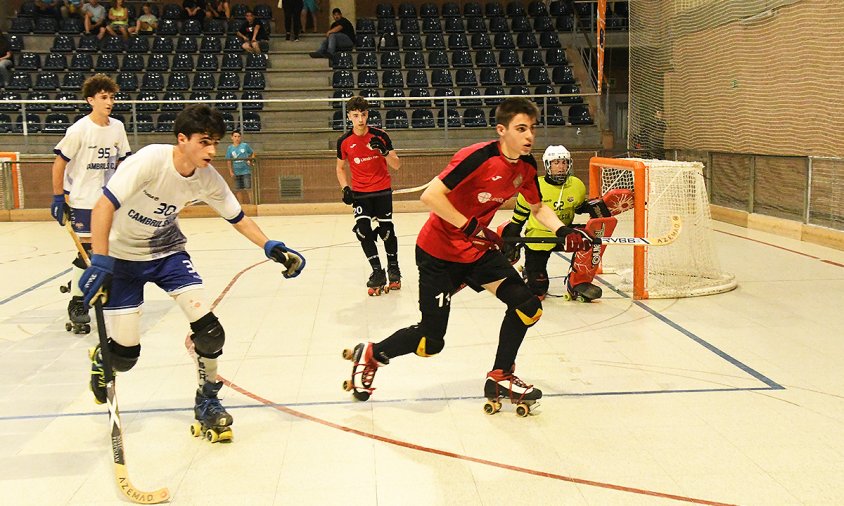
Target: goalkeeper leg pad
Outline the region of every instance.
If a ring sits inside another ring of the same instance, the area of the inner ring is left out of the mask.
[[[591,283],[596,275],[606,244],[594,246],[588,251],[578,251],[573,256],[568,282],[573,287],[583,283]],[[617,219],[613,217],[607,218],[594,218],[589,220],[585,225],[585,229],[592,235],[596,237],[610,237],[612,234],[617,224]]]
[[[191,336],[197,355],[206,358],[217,358],[222,354],[222,350],[225,340],[225,331],[216,316],[211,311],[198,320],[191,323],[191,329],[193,332]]]

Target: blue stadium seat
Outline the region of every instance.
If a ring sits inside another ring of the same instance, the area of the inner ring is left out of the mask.
[[[174,127],[174,123],[177,115],[175,112],[161,112],[158,116],[155,132],[164,133],[172,132]]]
[[[17,72],[13,72],[9,80],[5,85],[6,90],[25,91],[32,88],[32,82],[30,73]]]
[[[378,88],[378,76],[376,70],[360,70],[357,75],[357,88]]]
[[[578,104],[569,106],[568,117],[568,123],[574,125],[589,125],[594,123],[590,114],[588,106],[583,104]]]
[[[506,18],[502,17],[494,17],[489,19],[489,31],[492,33],[509,33],[510,29],[508,24]]]
[[[523,17],[527,15],[527,12],[522,4],[520,0],[512,0],[507,3],[506,8],[506,13],[508,17]]]
[[[237,98],[236,94],[231,91],[227,90],[218,92],[215,98],[216,101],[223,101],[236,100]],[[222,111],[234,110],[238,110],[238,104],[234,102],[217,102],[215,105],[216,108]]]
[[[473,69],[460,68],[455,71],[455,82],[456,86],[460,87],[473,86],[477,86],[478,82],[477,77]]]
[[[181,111],[184,107],[184,94],[179,92],[175,92],[171,91],[164,94],[163,99],[168,102],[161,105],[161,111]]]
[[[469,49],[469,44],[465,34],[463,33],[450,33],[448,40],[448,47],[450,50]]]
[[[472,17],[467,19],[467,23],[466,30],[470,33],[486,33],[486,25],[482,17]]]
[[[475,53],[475,66],[480,67],[493,67],[498,66],[494,55],[491,50],[484,49],[482,50],[477,50]]]
[[[566,65],[553,67],[552,72],[552,79],[555,84],[571,84],[575,83],[575,79],[571,68]]]
[[[488,126],[485,114],[480,108],[468,108],[464,111],[463,118],[463,126],[471,128],[479,128]]]
[[[545,67],[533,67],[528,70],[528,83],[532,85],[548,85],[552,82],[550,78]]]
[[[350,121],[343,114],[341,110],[339,110],[334,112],[330,125],[333,130],[339,130],[350,129],[352,126]]]
[[[199,53],[212,53],[217,54],[222,52],[222,43],[219,37],[215,35],[210,35],[206,34],[202,39],[199,49]]]
[[[498,69],[496,68],[485,67],[481,69],[480,74],[480,84],[484,86],[500,86],[502,83]]]
[[[54,72],[40,72],[37,76],[33,89],[35,90],[52,91],[59,89],[60,85],[58,74]]]
[[[421,52],[417,51],[405,51],[404,54],[404,68],[409,69],[425,69],[425,62]]]
[[[41,66],[41,58],[39,54],[31,52],[25,52],[18,55],[18,60],[15,66],[16,70],[38,70]]]
[[[523,85],[527,84],[524,73],[521,68],[515,68],[511,67],[506,69],[504,73],[504,84],[512,86],[513,85]]]
[[[78,100],[78,98],[74,92],[60,92],[56,94],[55,99],[61,101],[60,103],[53,103],[50,108],[54,111],[68,111],[75,112],[77,109],[77,104],[71,102]],[[122,107],[129,106],[129,104],[123,104],[119,102],[120,98],[117,96],[120,94],[127,95],[122,92],[115,93],[115,103],[112,110],[120,110],[119,107]],[[123,110],[129,110],[128,107]]]
[[[428,68],[446,68],[450,66],[447,56],[445,52],[441,50],[432,50],[428,52]]]
[[[459,50],[452,51],[452,67],[472,67],[473,63],[469,51],[464,49]]]
[[[168,71],[170,67],[170,60],[168,56],[164,54],[151,54],[148,58],[146,68],[147,71]]]
[[[100,72],[112,72],[117,71],[118,67],[118,60],[116,55],[112,53],[101,53],[97,58],[95,67],[95,71]]]
[[[196,69],[206,71],[218,71],[218,62],[217,55],[211,54],[200,54],[197,61]],[[224,58],[229,54],[224,54],[223,58]]]
[[[411,123],[412,128],[434,128],[435,124],[434,118],[432,112],[427,109],[415,109],[412,114]]]
[[[493,43],[493,47],[500,50],[503,49],[511,49],[516,48],[510,33],[496,33],[494,37]]]
[[[222,62],[220,68],[223,70],[234,70],[239,71],[243,69],[243,59],[241,54],[231,53],[225,53],[222,57]]]
[[[371,19],[367,18],[358,18],[356,24],[355,32],[358,34],[369,35],[375,34],[376,28],[375,21]]]
[[[76,71],[72,71],[66,73],[62,81],[61,90],[64,91],[80,91],[85,80],[85,76],[82,72]]]
[[[178,53],[193,53],[198,52],[198,45],[197,40],[195,36],[183,35],[178,38],[175,51]]]
[[[448,128],[459,128],[461,125],[461,120],[459,112],[453,107],[449,107],[445,113],[443,110],[439,110],[437,114],[437,124],[439,128],[443,128],[446,124],[445,115],[448,119],[447,124]]]
[[[414,18],[404,18],[400,20],[399,30],[401,34],[417,34],[420,32],[420,28],[419,21]]]
[[[382,118],[380,112],[376,109],[368,109],[368,124],[376,128],[382,128]]]
[[[461,34],[465,32],[466,28],[462,19],[458,17],[449,17],[445,19],[445,32],[450,34],[461,33]]]
[[[427,88],[421,87],[419,88],[411,88],[409,94],[410,97],[418,97],[416,98],[430,97],[430,94]],[[431,107],[433,103],[429,100],[414,100],[409,102],[410,108]]]
[[[518,16],[511,19],[511,31],[517,33],[527,33],[532,32],[532,28],[528,18],[522,16]]]
[[[404,80],[401,70],[391,69],[383,71],[382,76],[382,86],[385,88],[404,88]]]
[[[578,85],[572,84],[568,84],[560,86],[559,94],[564,95],[578,95],[576,96],[564,97],[560,97],[560,104],[579,104],[583,102],[583,98],[579,95],[581,91]]]
[[[441,97],[455,97],[455,94],[453,88],[437,88],[434,93],[434,98]],[[445,100],[436,100],[436,98],[433,102],[436,107],[443,107]],[[449,106],[452,107],[456,106],[456,101],[449,101]]]
[[[125,71],[140,71],[144,70],[145,66],[144,60],[140,54],[133,53],[125,55],[123,59],[121,69]],[[75,70],[90,70],[90,66],[84,68],[84,65],[90,63],[90,55],[77,53],[75,54],[70,67]],[[76,60],[76,56],[88,56],[89,58],[88,62],[80,60],[80,68],[74,68],[73,65]]]
[[[545,63],[541,51],[537,49],[525,49],[522,54],[522,65],[529,67],[544,67]]]
[[[484,91],[484,95],[491,96],[502,96],[506,94],[503,88],[499,86],[489,86]],[[484,105],[497,105],[501,103],[504,99],[496,98],[488,98],[484,99]]]
[[[182,71],[192,71],[194,68],[194,60],[192,55],[184,53],[180,53],[175,55],[172,61],[171,70]]]
[[[485,6],[485,13],[486,17],[500,16],[504,16],[505,12],[504,9],[500,3],[496,1],[488,1]]]
[[[160,36],[156,36],[153,41],[152,48],[152,54],[171,53],[174,51],[174,46],[171,38],[167,37]]]
[[[400,53],[397,51],[383,51],[381,54],[381,61],[380,63],[381,69],[401,69],[401,64]]]
[[[162,73],[155,71],[148,71],[143,76],[140,89],[143,91],[164,91],[164,78]],[[135,88],[128,88],[121,86],[122,89],[127,89],[127,91],[131,91]],[[118,80],[120,75],[125,73],[118,74]]]
[[[458,103],[460,107],[481,106],[483,101],[479,98],[461,98]],[[459,97],[477,97],[481,95],[480,91],[474,87],[465,87],[460,89]]]
[[[44,70],[48,70],[61,71],[66,69],[67,65],[67,60],[65,54],[55,53],[51,53],[46,56],[43,66]]]
[[[132,91],[136,91],[138,88],[138,77],[136,73],[126,71],[124,72],[119,72],[116,77],[115,80],[120,89],[127,92]],[[154,72],[162,81],[163,86],[163,78],[160,73]],[[150,74],[146,72],[144,79],[146,83],[146,76]]]
[[[409,128],[408,118],[406,112],[403,110],[390,110],[386,112],[385,127],[388,129],[404,129]]]
[[[350,71],[344,70],[337,70],[339,71],[334,71],[332,79],[332,87],[336,89],[337,88],[354,88],[354,80]]]
[[[430,50],[436,50],[434,49],[445,50],[445,43],[442,35],[437,33],[434,33],[426,35],[425,45],[425,49]]]
[[[516,44],[518,48],[523,49],[538,48],[539,46],[536,40],[536,38],[533,32],[525,32],[523,33],[518,33],[517,37]]]
[[[515,50],[509,49],[504,49],[499,52],[499,67],[520,67],[521,65],[518,55]]]
[[[216,84],[214,76],[211,72],[205,71],[199,71],[194,74],[193,81],[191,89],[195,91],[209,91],[214,89]]]
[[[235,72],[229,71],[221,72],[219,76],[217,90],[237,90],[241,89],[241,85],[239,75]]]
[[[30,112],[43,112],[49,110],[49,105],[43,101],[49,100],[49,95],[43,91],[36,91],[28,94],[26,98],[27,100],[40,101],[36,103],[27,104],[26,109]]]
[[[243,130],[245,131],[256,132],[261,130],[261,118],[259,113],[252,111],[247,111],[243,113]]]
[[[240,98],[244,101],[242,106],[244,110],[263,110],[264,106],[264,99],[263,94],[259,91],[253,90],[249,90],[244,92]]]
[[[360,70],[365,69],[373,69],[377,68],[377,57],[375,51],[358,51],[356,57],[356,68]]]
[[[399,88],[392,88],[386,90],[384,94],[384,98],[406,98],[403,89]],[[387,108],[407,108],[407,100],[385,100],[382,105]]]

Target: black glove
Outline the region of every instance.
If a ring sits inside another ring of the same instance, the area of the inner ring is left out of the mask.
[[[371,149],[379,151],[380,154],[385,157],[389,154],[389,152],[383,139],[374,135],[369,142],[369,146]]]
[[[347,205],[352,205],[354,202],[354,198],[353,193],[350,187],[349,186],[345,186],[342,190],[343,195],[342,198],[343,203]]]
[[[514,242],[503,242],[502,252],[511,264],[515,264],[520,258],[520,254],[521,244]],[[511,222],[502,228],[501,234],[502,238],[507,237],[519,237],[520,235],[522,226],[516,223]]]

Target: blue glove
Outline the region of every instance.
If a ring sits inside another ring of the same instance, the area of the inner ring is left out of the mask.
[[[64,226],[66,220],[69,215],[70,211],[69,205],[66,202],[64,194],[53,195],[53,200],[50,207],[50,211],[53,218],[62,226]]]
[[[264,250],[267,257],[276,262],[283,264],[287,268],[283,273],[284,278],[292,278],[298,276],[306,264],[305,258],[298,252],[285,246],[284,242],[269,240],[264,246]]]
[[[110,288],[115,262],[115,258],[105,255],[98,255],[96,254],[91,257],[91,264],[83,273],[79,281],[79,286],[83,293],[83,302],[86,309],[91,307],[92,303],[98,300],[104,305],[108,299],[108,292]]]

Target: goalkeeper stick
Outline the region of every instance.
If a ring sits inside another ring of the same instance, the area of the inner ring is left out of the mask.
[[[169,491],[166,487],[153,491],[143,491],[136,488],[132,483],[129,478],[125,460],[122,430],[115,390],[115,379],[112,367],[107,333],[105,324],[101,297],[96,297],[94,304],[100,346],[102,355],[107,395],[107,403],[111,433],[111,442],[115,476],[118,487],[126,498],[134,503],[145,504],[158,504],[169,500],[170,496]],[[68,218],[65,225],[86,265],[90,265],[90,260]]]
[[[635,246],[664,246],[673,242],[680,234],[682,227],[682,220],[680,216],[676,215],[670,215],[671,222],[670,229],[665,235],[656,237],[609,237],[601,238],[601,245],[605,244]],[[520,237],[502,237],[502,242],[513,243],[545,243],[560,244],[565,243],[565,237]]]

